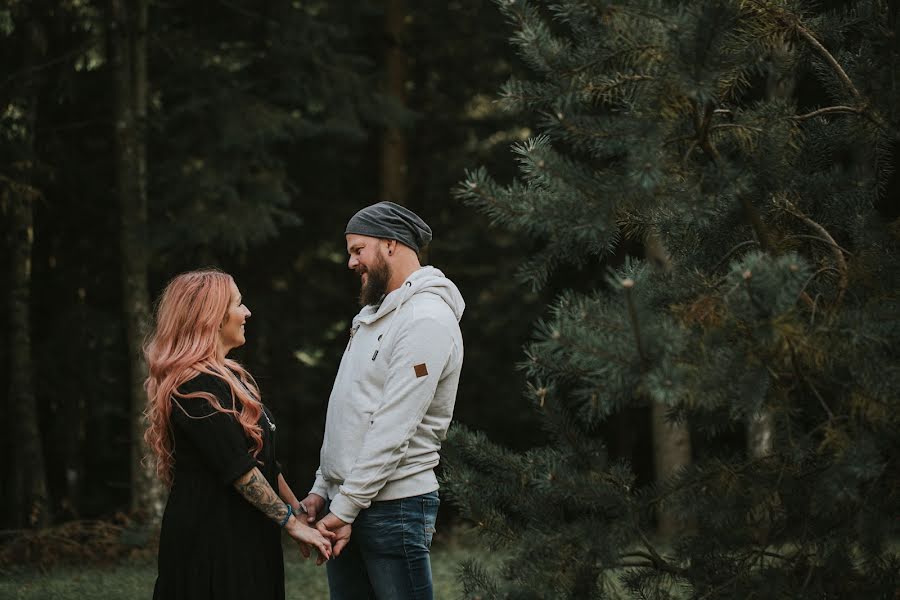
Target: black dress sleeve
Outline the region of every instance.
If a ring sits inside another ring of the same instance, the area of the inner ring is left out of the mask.
[[[173,398],[172,419],[173,426],[189,440],[204,458],[218,478],[226,484],[230,484],[257,465],[257,461],[251,454],[251,445],[235,415],[218,411],[204,398]],[[202,391],[214,394],[223,407],[231,408],[233,403],[228,386],[213,376],[205,374],[201,374],[179,387],[179,393],[188,393]]]

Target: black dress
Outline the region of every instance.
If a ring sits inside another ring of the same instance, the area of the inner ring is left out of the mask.
[[[279,469],[275,456],[274,433],[263,415],[259,423],[263,432],[263,447],[256,460],[249,451],[253,443],[232,415],[215,411],[205,399],[178,399],[181,405],[193,418],[188,417],[173,403],[171,420],[174,437],[175,457],[174,480],[162,521],[158,561],[158,574],[153,598],[159,600],[284,600],[284,573],[280,527],[240,495],[232,485],[236,479],[256,465],[277,494]],[[214,394],[223,407],[232,407],[229,384],[214,376],[201,374],[179,387],[181,393],[204,391]]]

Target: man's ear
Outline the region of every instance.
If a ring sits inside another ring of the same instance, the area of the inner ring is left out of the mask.
[[[392,255],[398,242],[395,240],[387,240],[387,247],[389,256]]]

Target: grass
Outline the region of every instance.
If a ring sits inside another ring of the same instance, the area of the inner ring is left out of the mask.
[[[142,559],[135,561],[103,566],[70,566],[55,568],[46,572],[33,568],[16,568],[0,570],[0,600],[81,600],[87,598],[101,598],[105,600],[128,600],[151,597],[156,576],[156,561]],[[467,536],[452,535],[441,536],[439,532],[434,539],[432,550],[432,564],[435,598],[451,599],[460,597],[461,588],[456,578],[459,563],[469,556],[472,543]],[[329,598],[325,567],[315,567],[314,561],[303,561],[295,545],[286,542],[284,547],[286,600],[323,600]]]

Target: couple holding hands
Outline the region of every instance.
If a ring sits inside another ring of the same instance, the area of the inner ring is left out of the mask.
[[[358,211],[348,222],[345,233],[350,268],[361,277],[360,304],[329,400],[320,463],[312,489],[300,502],[280,472],[275,450],[276,419],[264,404],[254,378],[227,353],[245,343],[245,323],[250,314],[232,277],[217,270],[192,271],[175,277],[164,290],[157,307],[155,327],[144,349],[149,368],[146,440],[155,457],[158,475],[170,488],[161,530],[155,600],[284,599],[284,580],[280,529],[296,540],[305,558],[315,549],[318,563],[326,562],[331,599],[416,599],[433,597],[429,553],[439,502],[435,465],[453,412],[463,357],[463,345],[459,324],[465,305],[457,287],[436,268],[420,265],[418,252],[432,239],[429,226],[409,209],[383,201]]]

